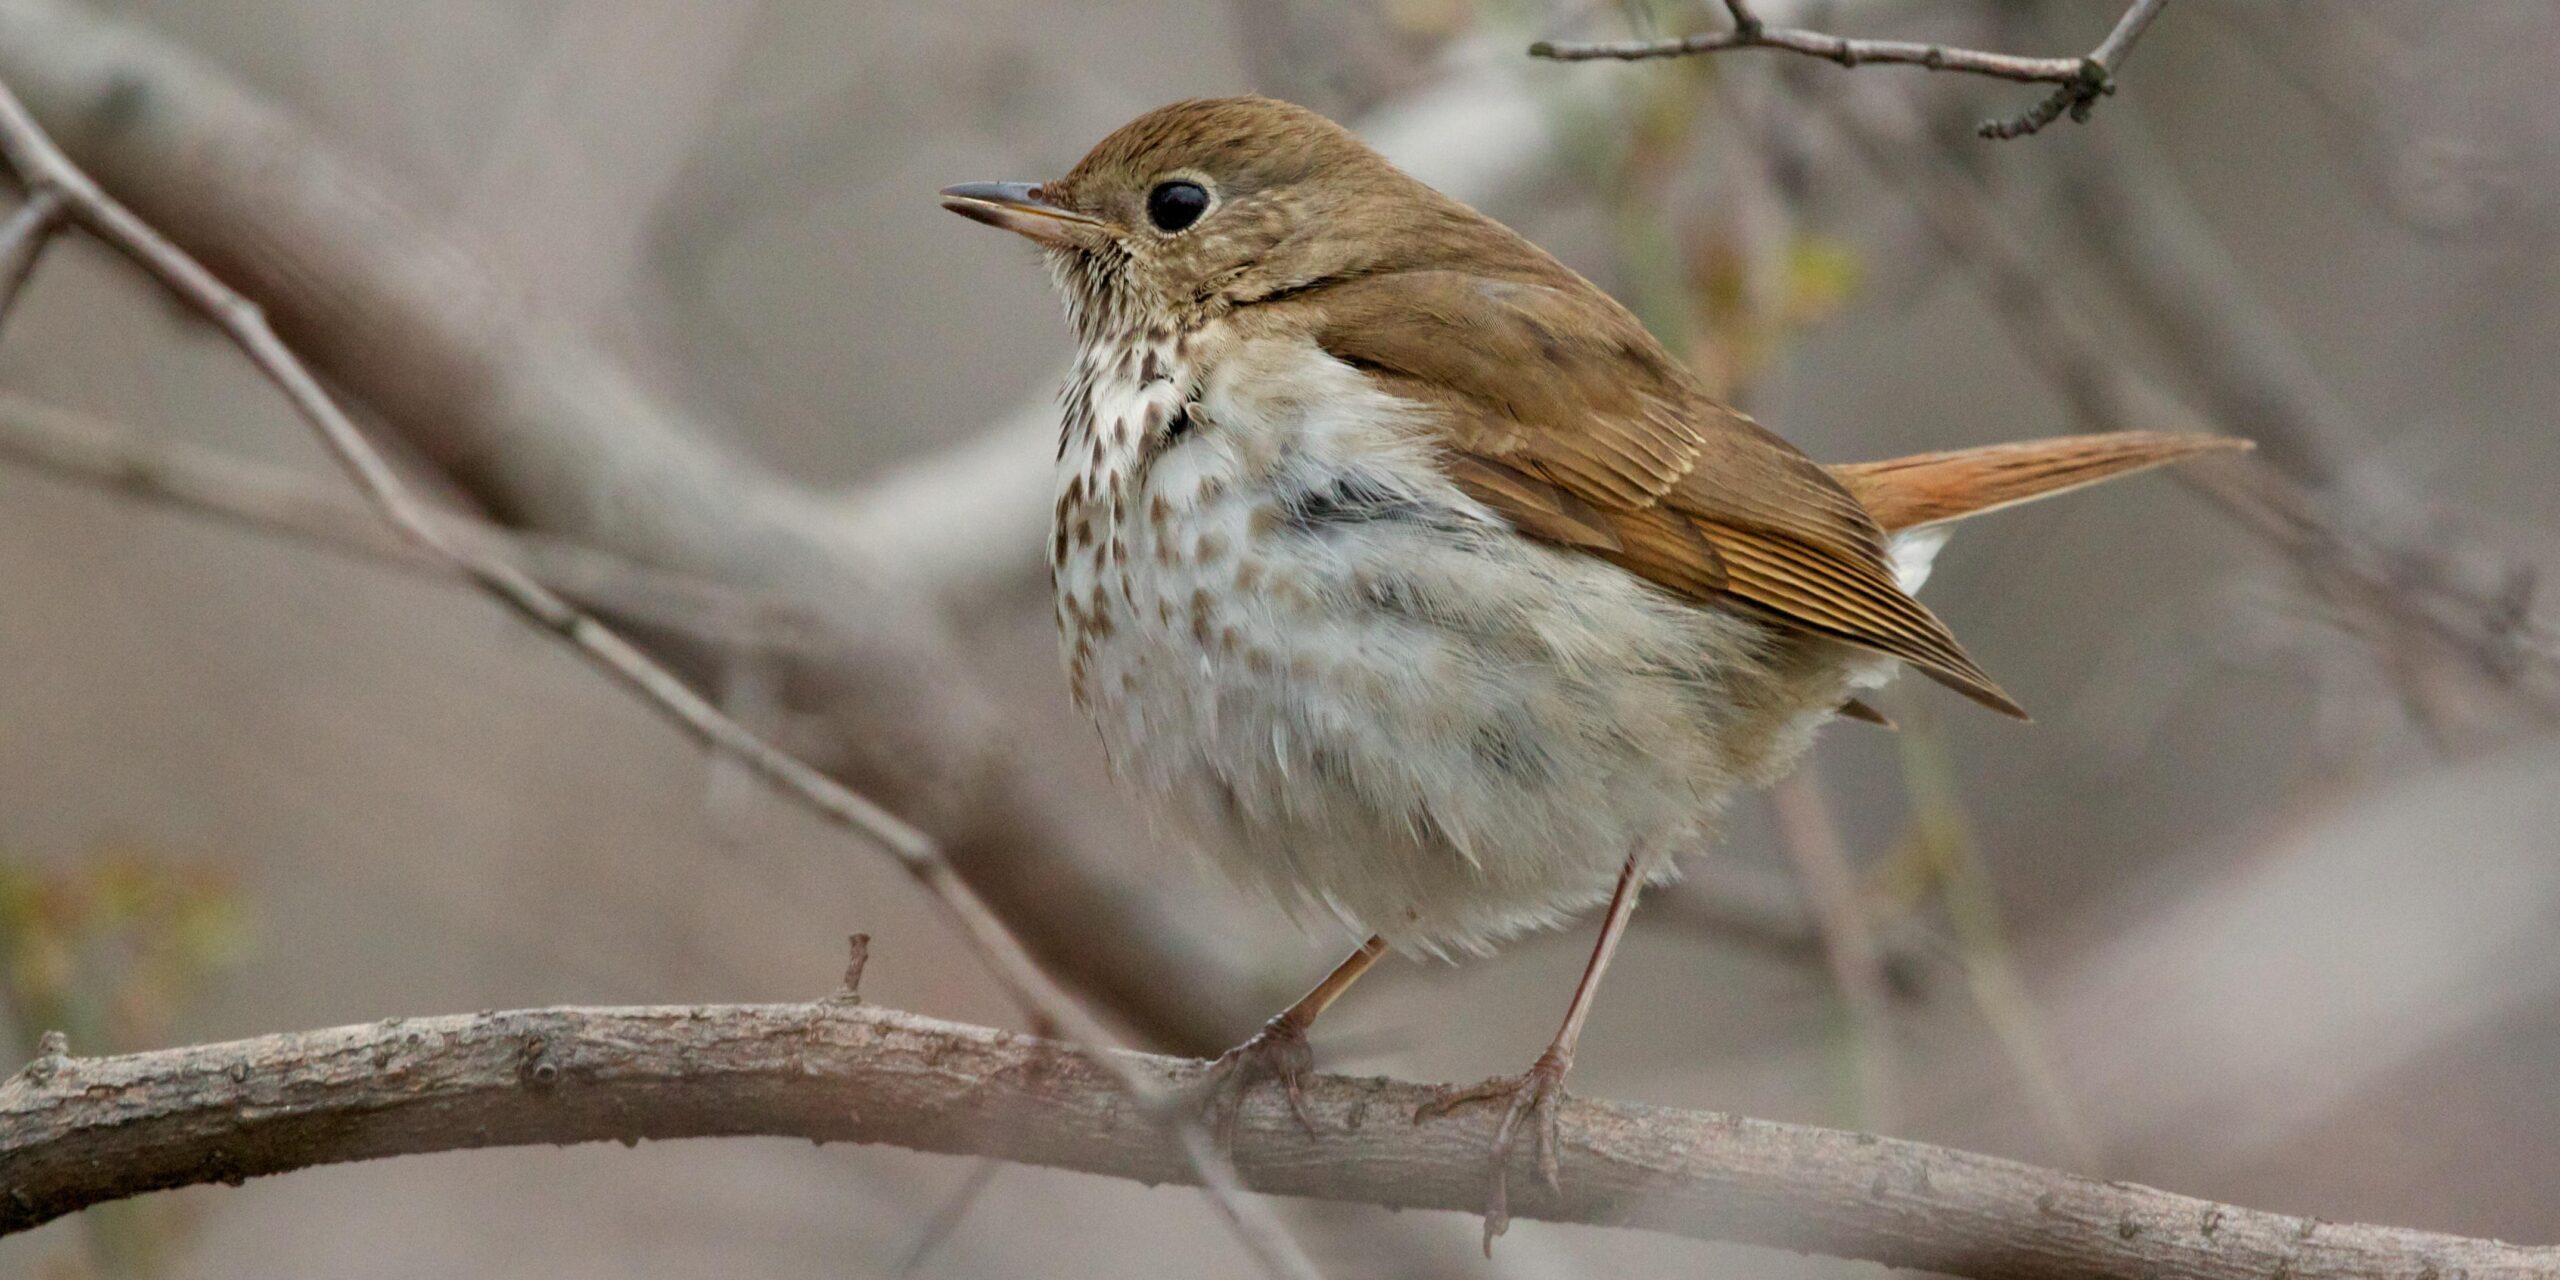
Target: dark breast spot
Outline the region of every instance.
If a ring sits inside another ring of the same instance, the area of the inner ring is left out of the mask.
[[[1474,756],[1480,764],[1515,781],[1528,782],[1543,780],[1551,775],[1553,766],[1525,723],[1505,721],[1481,724],[1473,734],[1470,745]]]
[[[1457,535],[1481,531],[1457,510],[1413,496],[1372,475],[1355,470],[1285,493],[1274,511],[1274,521],[1281,529],[1320,536],[1325,531],[1393,521]]]
[[[1334,478],[1326,483],[1296,491],[1284,497],[1279,511],[1284,528],[1306,533],[1385,520],[1410,519],[1420,514],[1420,505],[1369,477],[1354,473]]]

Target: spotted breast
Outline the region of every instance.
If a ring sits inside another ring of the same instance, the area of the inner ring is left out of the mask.
[[[1614,567],[1522,539],[1447,478],[1417,412],[1302,338],[1252,334],[1215,322],[1187,332],[1132,333],[1086,344],[1067,395],[1051,553],[1060,637],[1075,702],[1094,719],[1113,767],[1167,820],[1237,877],[1307,914],[1329,914],[1410,952],[1476,951],[1605,899],[1630,852],[1648,851],[1660,876],[1674,854],[1701,845],[1722,797],[1816,724],[1800,679],[1782,690],[1763,660],[1774,639],[1760,623],[1683,604]]]

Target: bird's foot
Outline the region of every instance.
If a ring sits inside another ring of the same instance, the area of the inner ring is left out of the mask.
[[[1259,1081],[1276,1080],[1294,1117],[1312,1139],[1319,1131],[1305,1105],[1303,1083],[1313,1072],[1313,1055],[1300,1021],[1285,1013],[1269,1020],[1259,1031],[1215,1060],[1200,1085],[1201,1114],[1212,1121],[1219,1148],[1231,1151],[1237,1118],[1245,1094]]]
[[[1558,1105],[1566,1095],[1562,1084],[1570,1066],[1569,1058],[1551,1046],[1524,1074],[1496,1077],[1471,1086],[1444,1086],[1433,1099],[1417,1109],[1415,1122],[1446,1115],[1457,1108],[1474,1102],[1500,1102],[1505,1106],[1493,1139],[1483,1241],[1489,1259],[1493,1240],[1506,1232],[1510,1219],[1507,1203],[1507,1182],[1512,1156],[1524,1121],[1533,1126],[1538,1173],[1551,1191],[1560,1189],[1557,1153]]]

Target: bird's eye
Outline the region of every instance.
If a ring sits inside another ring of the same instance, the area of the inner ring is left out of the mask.
[[[1175,179],[1156,185],[1149,194],[1147,204],[1148,217],[1155,227],[1167,233],[1179,232],[1196,222],[1211,202],[1208,192],[1198,183]]]

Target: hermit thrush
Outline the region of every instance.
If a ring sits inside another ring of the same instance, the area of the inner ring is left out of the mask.
[[[1255,1079],[1276,1076],[1297,1114],[1309,1023],[1385,950],[1473,953],[1606,901],[1599,941],[1554,1042],[1526,1073],[1445,1094],[1438,1110],[1480,1098],[1507,1104],[1495,1136],[1487,1241],[1504,1226],[1504,1174],[1522,1121],[1534,1122],[1540,1171],[1554,1181],[1554,1108],[1593,994],[1643,884],[1672,874],[1675,855],[1704,845],[1728,796],[1782,775],[1823,725],[1903,662],[1998,711],[2021,714],[1913,592],[1953,520],[2235,442],[2128,432],[1826,468],[1710,396],[1618,303],[1516,233],[1407,176],[1334,123],[1284,102],[1241,98],[1175,103],[1124,125],[1056,182],[948,187],[944,207],[1038,242],[1065,297],[1079,350],[1065,401],[1049,562],[1071,694],[1096,723],[1114,771],[1242,880],[1370,936],[1329,978],[1218,1063],[1221,1120]]]

